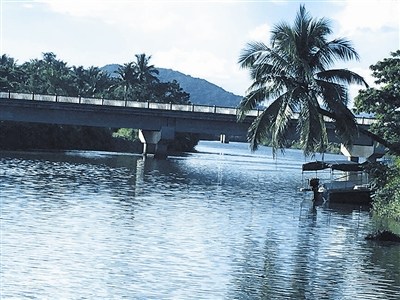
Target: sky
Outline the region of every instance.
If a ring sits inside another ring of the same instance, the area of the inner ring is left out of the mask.
[[[347,68],[363,76],[371,86],[375,82],[368,67],[387,57],[392,52],[400,48],[400,0],[326,0],[314,1],[212,0],[41,0],[34,1],[0,0],[0,46],[1,54],[6,54],[16,59],[18,64],[37,58],[41,59],[44,52],[53,52],[70,66],[96,66],[101,67],[107,64],[124,64],[135,60],[135,54],[144,53],[151,57],[150,63],[161,68],[169,68],[195,77],[202,78],[238,95],[244,95],[251,82],[247,70],[241,69],[237,63],[240,53],[249,41],[261,41],[269,45],[270,30],[278,23],[285,22],[292,24],[300,5],[304,5],[313,18],[326,18],[330,20],[333,32],[329,39],[344,37],[350,40],[360,56],[360,60],[337,64],[333,67]],[[356,95],[361,86],[352,86],[351,97]]]

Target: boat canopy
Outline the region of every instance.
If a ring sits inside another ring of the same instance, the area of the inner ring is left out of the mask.
[[[362,171],[365,165],[350,161],[315,161],[313,162],[309,162],[302,165],[302,171],[315,171],[327,169],[345,171]]]

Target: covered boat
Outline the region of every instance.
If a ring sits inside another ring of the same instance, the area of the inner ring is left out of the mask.
[[[333,203],[337,203],[358,204],[363,205],[371,203],[371,188],[369,182],[368,175],[365,171],[365,163],[362,164],[350,161],[314,161],[303,164],[302,168],[303,174],[303,182],[305,172],[315,172],[315,176],[308,178],[308,182],[309,188],[303,188],[303,190],[310,190],[314,192],[314,200],[322,199]]]

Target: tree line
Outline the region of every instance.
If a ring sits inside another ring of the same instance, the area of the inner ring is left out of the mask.
[[[190,94],[184,91],[177,81],[167,82],[161,82],[158,77],[158,70],[150,62],[151,57],[144,54],[136,54],[134,61],[121,65],[113,76],[98,67],[69,66],[66,62],[57,58],[56,54],[50,52],[42,53],[42,58],[18,64],[15,59],[5,54],[0,57],[0,90],[27,93],[58,95],[76,97],[90,97],[116,99],[131,101],[147,101],[163,103],[190,104]],[[112,150],[117,149],[98,149],[106,146],[116,147],[112,140],[116,138],[125,140],[124,145],[137,139],[137,130],[120,130],[108,128],[91,128],[76,126],[26,124],[7,122],[1,122],[0,147],[4,149],[26,148],[77,149]],[[183,151],[192,150],[198,141],[197,136],[192,134],[177,134],[176,140],[171,143],[170,148],[175,151]],[[116,143],[121,146],[121,140]],[[21,132],[27,133],[26,137]]]

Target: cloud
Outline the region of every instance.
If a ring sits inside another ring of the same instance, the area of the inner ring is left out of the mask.
[[[251,40],[257,41],[261,41],[267,43],[269,42],[270,36],[271,27],[269,24],[265,23],[265,24],[260,25],[250,31],[248,35]]]
[[[113,25],[117,27],[135,29],[145,32],[163,31],[175,24],[178,16],[173,10],[165,9],[169,2],[149,1],[119,1],[99,0],[95,1],[91,0],[38,0],[37,2],[47,4],[50,9],[58,13],[65,14],[76,17],[96,19],[102,22]]]
[[[353,35],[360,31],[376,31],[384,29],[391,28],[394,30],[398,30],[400,21],[400,2],[396,0],[365,0],[361,1],[357,0],[348,0],[343,2],[344,4],[343,9],[332,17],[340,23],[341,31],[346,35]]]

